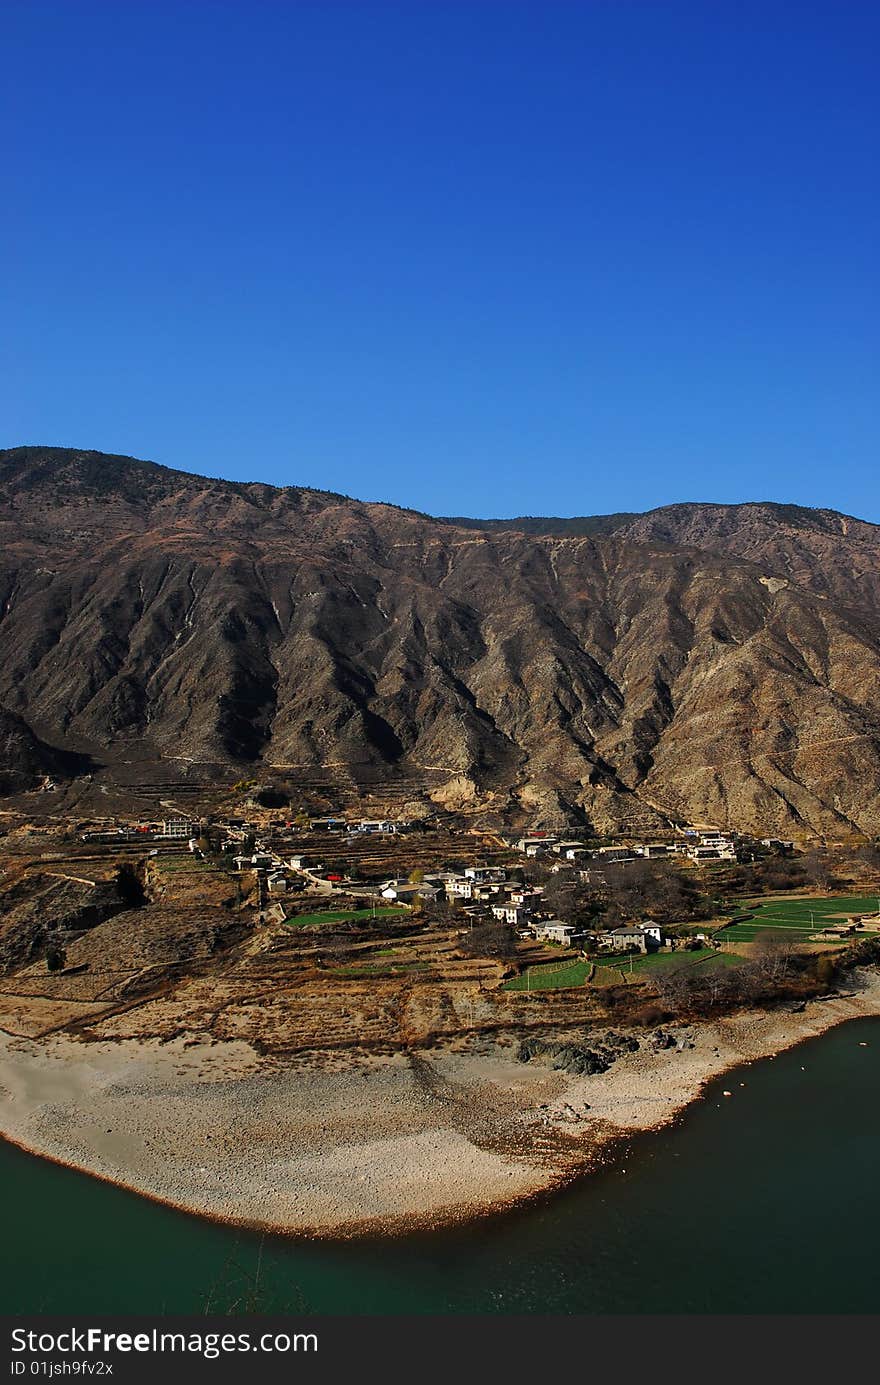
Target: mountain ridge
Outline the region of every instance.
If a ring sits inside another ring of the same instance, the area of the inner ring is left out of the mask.
[[[340,765],[381,775],[441,766],[467,796],[530,811],[537,821],[583,820],[604,831],[629,823],[656,824],[662,813],[766,832],[877,832],[880,779],[880,656],[875,617],[880,590],[880,527],[829,511],[777,511],[758,501],[735,507],[682,505],[637,514],[607,534],[552,535],[454,524],[402,508],[306,488],[213,480],[131,459],[69,449],[28,448],[0,452],[0,642],[0,706],[51,745],[115,759],[127,755],[263,767]]]
[[[98,470],[107,473],[107,464],[142,477],[155,473],[189,483],[195,482],[249,492],[271,492],[279,494],[302,492],[365,505],[380,505],[456,527],[529,533],[556,536],[557,530],[543,526],[585,526],[584,530],[568,528],[563,531],[574,536],[591,536],[593,532],[609,533],[640,520],[653,520],[685,510],[727,513],[748,510],[774,512],[781,520],[808,519],[814,521],[818,518],[855,524],[880,533],[880,524],[828,507],[812,507],[768,500],[751,500],[732,502],[685,500],[670,502],[642,511],[615,512],[597,515],[492,517],[436,516],[412,507],[385,500],[367,500],[322,488],[295,484],[280,486],[268,482],[235,480],[189,471],[125,454],[108,454],[92,449],[26,444],[0,450],[0,486],[9,481],[13,468],[20,462],[38,467],[41,459],[55,476],[66,462],[98,464]],[[109,481],[105,473],[100,489],[107,489]]]
[[[880,529],[879,524],[826,507],[811,507],[767,500],[724,502],[684,500],[668,503],[642,511],[615,512],[601,515],[559,516],[521,516],[509,518],[472,518],[461,516],[438,516],[439,520],[460,527],[500,530],[515,529],[519,532],[547,535],[584,535],[612,533],[637,521],[655,521],[685,510],[696,510],[721,514],[745,511],[768,512],[777,516],[780,521],[808,520],[813,522],[803,527],[821,528],[825,532],[839,532],[839,521]],[[817,524],[819,518],[831,522],[831,529],[827,523]]]

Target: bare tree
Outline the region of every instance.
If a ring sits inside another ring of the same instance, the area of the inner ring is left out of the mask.
[[[605,893],[603,902],[606,921],[612,925],[645,915],[664,923],[693,921],[709,917],[711,913],[710,903],[701,890],[693,873],[683,872],[671,863],[640,860],[621,865],[609,864],[605,869]]]
[[[674,1011],[678,1011],[688,1008],[692,998],[693,990],[692,965],[683,960],[663,967],[658,967],[651,975],[651,981],[660,999],[666,1007]]]
[[[815,849],[805,853],[801,863],[809,881],[819,889],[824,890],[828,888],[831,876],[831,868],[827,852],[820,849]]]
[[[542,906],[550,910],[566,923],[584,923],[595,917],[604,905],[603,896],[596,890],[581,881],[574,869],[564,869],[554,872],[542,867],[533,872],[535,883],[540,884],[543,891]]]
[[[753,945],[750,961],[751,968],[759,978],[776,986],[789,976],[791,969],[791,963],[796,947],[790,933],[786,930],[768,930],[759,934]]]
[[[868,843],[858,849],[857,858],[869,876],[876,879],[880,874],[880,850],[877,843]]]
[[[464,936],[461,942],[462,949],[467,956],[474,958],[478,957],[507,959],[516,956],[516,940],[514,932],[508,925],[498,922],[486,922],[477,925]]]

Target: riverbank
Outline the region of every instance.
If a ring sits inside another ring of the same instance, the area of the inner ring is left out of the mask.
[[[672,1121],[711,1079],[735,1067],[770,1056],[850,1019],[880,1015],[880,976],[864,971],[861,990],[808,1004],[803,1011],[747,1012],[710,1022],[668,1027],[675,1045],[655,1052],[641,1030],[639,1051],[622,1054],[606,1073],[575,1077],[556,1071],[545,1061],[517,1062],[515,1033],[376,1057],[300,1054],[292,1061],[263,1057],[244,1041],[216,1041],[195,1033],[173,1039],[86,1040],[60,1034],[37,1041],[0,1035],[0,1132],[20,1147],[201,1216],[298,1235],[336,1237],[395,1232],[475,1218],[546,1192],[605,1159],[615,1139]]]

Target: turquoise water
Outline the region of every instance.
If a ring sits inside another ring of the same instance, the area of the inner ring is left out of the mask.
[[[752,1065],[715,1083],[675,1128],[633,1140],[610,1169],[523,1211],[453,1230],[378,1242],[335,1244],[302,1242],[235,1231],[185,1216],[0,1144],[5,1245],[0,1278],[3,1312],[300,1312],[355,1313],[876,1312],[879,1298],[876,1267],[880,1212],[876,1192],[880,1145],[880,1019],[846,1024],[777,1058]]]

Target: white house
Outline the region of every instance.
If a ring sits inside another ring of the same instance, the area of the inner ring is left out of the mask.
[[[717,850],[720,859],[735,859],[735,852],[733,840],[728,834],[715,830],[699,832],[698,841],[698,847]]]
[[[585,868],[577,870],[577,875],[582,883],[601,886],[605,884],[605,877],[603,873],[593,868]]]
[[[576,931],[574,925],[566,924],[559,920],[550,920],[532,925],[532,931],[537,939],[549,941],[566,946],[571,946],[573,936]]]
[[[512,926],[522,926],[528,918],[530,912],[522,907],[507,903],[492,905],[493,917]]]
[[[622,926],[611,931],[606,938],[616,950],[637,950],[641,952],[653,952],[663,945],[662,926],[648,920],[640,924]]]
[[[194,825],[189,819],[179,818],[175,818],[163,821],[162,830],[163,837],[178,839],[188,839],[193,833]]]
[[[606,863],[624,864],[638,859],[634,851],[626,847],[601,847],[592,855]]]
[[[555,835],[547,833],[521,837],[516,844],[519,851],[524,853],[528,856],[537,854],[538,851],[550,848],[558,840]]]
[[[543,892],[542,887],[527,888],[521,887],[510,891],[509,900],[511,904],[529,910],[539,906]]]
[[[396,901],[409,902],[409,900],[415,893],[416,886],[391,883],[383,887],[380,892],[382,898],[391,901]]]
[[[584,849],[582,841],[565,840],[567,841],[558,841],[553,845],[552,850],[556,853],[564,856],[568,859],[574,859],[567,853],[572,852],[576,852]]]
[[[456,876],[446,882],[445,886],[447,894],[455,898],[472,899],[474,891],[474,882],[471,878],[464,876]]]
[[[699,863],[724,860],[731,861],[736,859],[735,851],[730,843],[723,846],[705,845],[692,846],[688,849],[687,856],[694,863]]]
[[[646,937],[641,928],[637,926],[622,926],[610,931],[605,937],[606,941],[614,951],[627,951],[636,950],[644,953],[648,950]]]
[[[423,883],[419,884],[405,883],[407,884],[391,884],[381,890],[381,895],[386,900],[409,904],[416,898],[427,901],[435,901],[438,891],[433,885]]]

